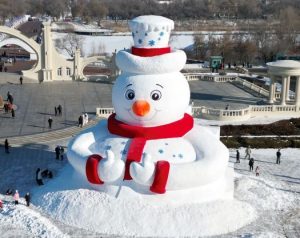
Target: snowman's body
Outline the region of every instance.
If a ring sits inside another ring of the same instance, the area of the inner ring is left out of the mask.
[[[169,162],[173,164],[188,163],[196,160],[196,154],[194,149],[190,142],[183,138],[171,138],[169,139],[165,139],[149,140],[146,144],[143,152],[147,154],[151,155],[153,162],[164,160]],[[94,143],[94,151],[95,151],[102,156],[105,157],[105,150],[111,150],[115,156],[115,159],[120,159],[124,161],[126,160],[126,156],[128,152],[129,146],[131,139],[126,138],[113,135],[110,136]]]
[[[82,132],[69,143],[68,157],[71,163],[77,171],[86,176],[90,182],[104,186],[122,185],[124,180],[130,179],[131,187],[151,188],[153,193],[162,193],[166,191],[180,191],[194,189],[218,182],[213,193],[219,193],[222,189],[218,181],[224,180],[229,156],[228,149],[210,131],[203,127],[194,125],[192,117],[185,113],[189,108],[190,93],[189,86],[185,78],[180,72],[186,61],[186,55],[181,50],[151,57],[142,57],[126,51],[122,51],[117,54],[116,62],[122,73],[117,79],[112,91],[112,100],[116,113],[110,117],[108,121],[104,120],[94,127]],[[160,38],[171,30],[173,22],[167,19],[155,16],[145,16],[133,23],[135,44],[153,43],[154,40],[143,40],[139,39],[142,35],[154,37],[157,33]],[[154,21],[153,26],[148,25],[148,21]],[[139,54],[141,49],[132,49]],[[145,49],[147,55],[150,49]]]

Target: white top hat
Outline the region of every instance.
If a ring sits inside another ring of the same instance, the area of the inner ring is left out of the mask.
[[[141,16],[132,19],[129,23],[129,27],[132,32],[132,34],[134,41],[134,47],[139,48],[164,48],[168,47],[171,30],[174,29],[174,21],[167,18],[161,16],[149,15]]]

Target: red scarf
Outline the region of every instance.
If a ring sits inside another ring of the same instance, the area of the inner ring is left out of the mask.
[[[116,114],[114,112],[108,119],[108,129],[110,133],[123,137],[132,139],[130,143],[125,166],[125,171],[124,180],[130,180],[132,179],[129,172],[130,164],[133,162],[140,162],[141,160],[145,144],[149,140],[182,137],[193,128],[193,118],[188,114],[184,114],[183,118],[177,121],[168,124],[155,127],[147,127],[135,126],[129,125],[115,119]],[[166,185],[168,179],[169,169],[170,166],[168,161],[158,161],[156,164],[155,175],[153,183],[150,189],[152,192],[159,193],[164,193]],[[98,162],[102,159],[101,157],[94,155],[89,158],[87,162],[87,168],[86,168],[88,180],[93,183],[102,184],[99,173],[97,176],[97,170],[96,170]]]

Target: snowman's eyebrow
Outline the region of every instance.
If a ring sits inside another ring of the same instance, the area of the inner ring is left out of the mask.
[[[155,85],[162,87],[160,88],[164,88],[162,85],[158,84]]]
[[[126,88],[130,86],[132,86],[132,84],[128,84],[125,88]]]

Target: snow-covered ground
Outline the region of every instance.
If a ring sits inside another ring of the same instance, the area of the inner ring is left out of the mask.
[[[124,35],[100,36],[96,36],[82,35],[78,36],[82,41],[82,47],[81,49],[84,56],[88,56],[94,53],[104,53],[111,54],[116,51],[130,48],[133,44],[133,42],[131,34]],[[193,44],[194,42],[192,35],[175,35],[171,37],[170,44],[173,49],[182,49]],[[52,32],[53,40],[66,36],[66,33]]]
[[[0,213],[0,237],[75,237],[92,236],[96,237],[111,236],[150,236],[161,237],[188,236],[199,237],[203,236],[228,237],[299,237],[300,233],[300,149],[282,149],[282,161],[280,165],[275,164],[275,149],[252,149],[252,156],[255,160],[254,168],[258,165],[261,171],[260,177],[256,177],[254,173],[248,171],[248,160],[244,160],[244,148],[240,148],[241,158],[241,164],[235,164],[235,149],[230,150],[230,165],[235,167],[235,185],[234,200],[226,200],[200,204],[194,203],[164,205],[160,204],[149,204],[142,200],[126,200],[112,197],[94,190],[84,189],[85,184],[73,176],[73,170],[66,162],[56,161],[53,151],[54,144],[47,145],[21,148],[13,148],[14,155],[9,158],[1,151],[0,156],[3,165],[1,169],[0,182],[1,189],[7,186],[18,189],[23,197],[25,192],[31,191],[33,204],[29,208],[24,205],[25,201],[21,198],[21,204],[16,206],[12,203],[12,197],[3,195],[5,191],[1,191],[0,198],[5,201],[3,209]],[[54,179],[46,181],[44,187],[38,187],[34,180],[34,172],[37,166],[50,168],[56,174]],[[22,163],[19,167],[17,162],[23,155]],[[15,178],[11,177],[15,172],[19,174]],[[66,144],[65,140],[59,144]]]

